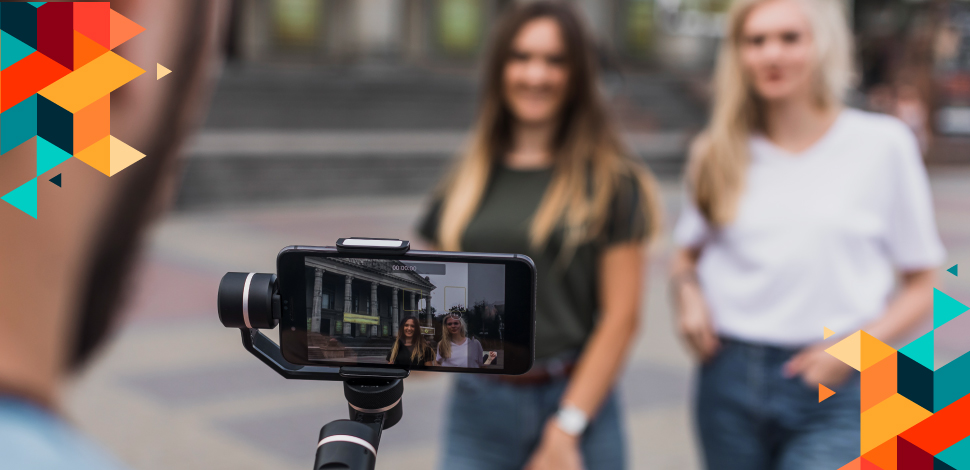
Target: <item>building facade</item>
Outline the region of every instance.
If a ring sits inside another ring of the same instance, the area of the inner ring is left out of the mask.
[[[397,261],[347,258],[308,258],[305,262],[306,268],[305,275],[307,298],[308,332],[331,337],[396,337],[400,319],[409,315],[417,316],[425,334],[433,334],[432,324],[433,313],[428,300],[435,287],[428,279],[414,272],[407,266]]]
[[[473,70],[486,42],[490,29],[504,9],[518,0],[240,0],[233,3],[230,43],[231,57],[242,62],[296,62],[334,64],[407,65],[442,65]],[[728,0],[572,0],[605,52],[625,66],[684,70],[708,70],[712,64]]]

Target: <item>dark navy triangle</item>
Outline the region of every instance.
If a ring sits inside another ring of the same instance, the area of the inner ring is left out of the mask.
[[[1,16],[0,17],[0,29],[32,48],[37,49],[37,8],[27,3],[19,2],[5,2],[0,5]]]
[[[934,461],[933,470],[956,470],[955,468],[942,461],[937,458],[934,458]]]
[[[57,174],[57,175],[50,179],[49,181],[58,186],[58,187],[62,187],[62,174]]]

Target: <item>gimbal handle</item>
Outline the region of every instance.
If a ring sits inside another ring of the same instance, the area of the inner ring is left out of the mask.
[[[286,361],[278,345],[256,329],[240,329],[244,348],[286,379],[343,381],[345,397],[348,401],[349,420],[337,420],[327,424],[321,430],[313,470],[343,468],[355,470],[372,470],[376,463],[376,456],[383,430],[399,422],[403,415],[403,379],[409,375],[409,371],[405,370],[358,367],[341,367],[301,366]]]
[[[403,415],[403,381],[399,379],[386,380],[372,379],[357,379],[344,381],[344,391],[349,404],[350,420],[338,420],[325,425],[321,430],[314,466],[314,470],[319,470],[340,468],[369,470],[374,468],[382,431],[399,422]]]

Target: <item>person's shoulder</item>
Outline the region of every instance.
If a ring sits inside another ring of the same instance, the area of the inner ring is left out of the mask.
[[[867,137],[893,140],[909,138],[913,134],[908,126],[895,116],[853,108],[846,108],[843,112],[840,124],[847,130],[857,137]]]
[[[617,164],[612,170],[613,182],[611,198],[614,209],[616,205],[623,203],[636,203],[643,192],[645,174],[648,170],[641,164],[631,159],[626,159]]]
[[[26,402],[7,398],[0,398],[0,468],[15,468],[19,470],[42,470],[66,468],[81,470],[120,470],[124,468],[108,454],[87,438],[55,416]]]
[[[844,110],[844,136],[856,145],[865,147],[870,154],[883,164],[893,167],[910,167],[915,163],[923,160],[916,136],[906,124],[896,117],[887,114],[865,111],[853,108]]]

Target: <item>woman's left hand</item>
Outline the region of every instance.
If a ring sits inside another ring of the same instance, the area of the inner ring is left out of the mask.
[[[811,388],[821,384],[831,387],[839,386],[847,380],[851,372],[852,368],[824,351],[830,344],[818,344],[805,348],[789,360],[784,366],[784,374],[789,377],[800,376],[803,382]]]
[[[555,424],[553,417],[546,425],[539,445],[534,452],[524,470],[584,470],[578,437],[568,435]]]

